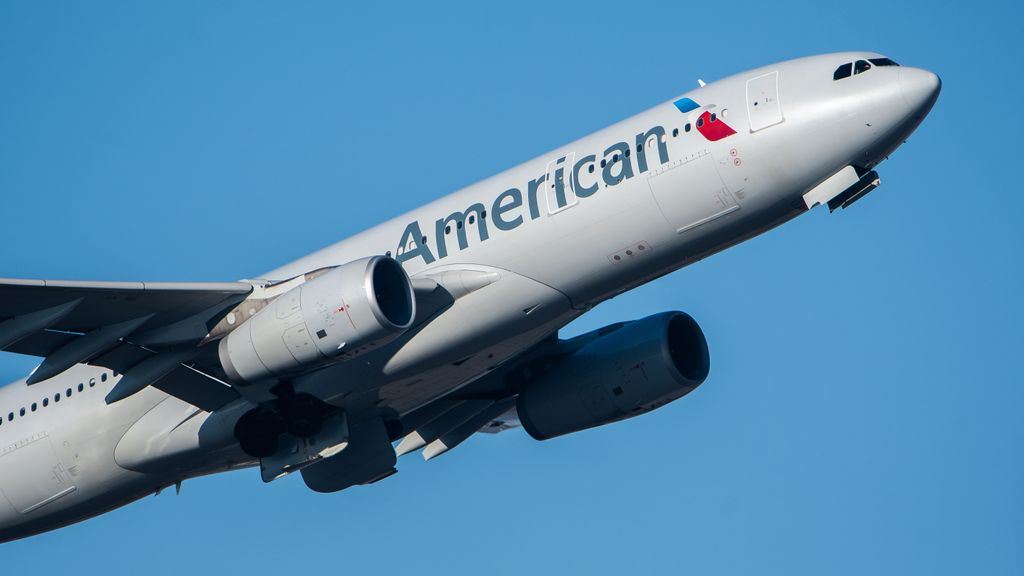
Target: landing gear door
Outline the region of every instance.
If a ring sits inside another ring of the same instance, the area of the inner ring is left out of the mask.
[[[778,71],[774,71],[748,80],[746,89],[747,97],[747,105],[751,132],[755,132],[782,122],[783,116],[779,99],[778,78]]]

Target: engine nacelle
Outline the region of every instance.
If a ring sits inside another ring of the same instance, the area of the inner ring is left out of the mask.
[[[666,312],[632,322],[582,347],[524,389],[517,401],[518,416],[525,430],[535,439],[542,440],[640,415],[681,397],[694,389],[706,379],[710,366],[707,342],[701,329],[693,318],[683,312]]]
[[[218,349],[220,360],[228,376],[235,381],[249,383],[283,376],[298,370],[352,358],[397,338],[412,325],[415,315],[415,300],[410,279],[399,263],[389,257],[377,256],[358,260],[336,267],[282,294],[222,339]]]

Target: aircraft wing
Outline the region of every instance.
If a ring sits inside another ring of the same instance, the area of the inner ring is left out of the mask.
[[[587,337],[579,337],[569,341],[560,341],[556,332],[498,368],[455,392],[422,407],[401,418],[403,427],[407,432],[395,449],[398,457],[421,449],[423,458],[429,460],[448,452],[478,433],[495,434],[522,426],[516,408],[517,394],[531,374],[539,374],[583,345]]]
[[[492,419],[477,430],[477,432],[495,434],[508,430],[521,427],[521,426],[515,406],[513,406],[504,413],[497,417]]]
[[[238,282],[197,283],[96,282],[0,279],[0,350],[43,357],[44,361],[28,379],[29,385],[53,377],[79,362],[107,367],[126,375],[132,368],[141,369],[162,389],[159,380],[173,372],[176,391],[164,390],[204,409],[213,409],[238,396],[232,388],[208,377],[194,368],[199,345],[214,325],[253,290],[253,285]]]

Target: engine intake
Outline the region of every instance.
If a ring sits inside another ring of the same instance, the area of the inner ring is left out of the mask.
[[[354,261],[337,267],[285,292],[222,339],[218,349],[220,360],[229,378],[239,383],[249,383],[283,376],[295,371],[352,358],[391,341],[411,327],[415,316],[415,300],[410,279],[398,262],[388,257],[376,256]]]
[[[583,346],[537,380],[528,384],[517,399],[517,412],[524,428],[534,439],[543,440],[643,414],[681,397],[693,390],[707,378],[711,366],[707,343],[701,328],[690,315],[680,312],[666,312],[632,322]]]

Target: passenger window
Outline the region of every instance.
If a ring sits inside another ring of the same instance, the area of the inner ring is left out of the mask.
[[[101,376],[101,382],[106,382],[108,377],[106,373],[102,373]]]
[[[851,76],[852,70],[852,63],[847,63],[840,66],[835,70],[833,78],[835,80],[846,78]]]
[[[84,385],[81,383],[79,383],[77,387],[78,391],[81,392],[84,390]]]
[[[859,74],[865,72],[871,68],[870,64],[864,60],[857,60],[854,66],[854,75]]]
[[[42,400],[42,403],[43,407],[47,407],[49,404],[49,398],[47,397]]]
[[[691,131],[691,125],[690,123],[686,123],[684,126],[684,132],[688,132],[687,133]]]
[[[880,67],[889,66],[899,66],[899,64],[892,60],[886,57],[878,58],[869,59],[869,61],[872,65]]]
[[[14,417],[14,413],[12,412],[11,411],[8,415],[8,421],[13,421]]]

